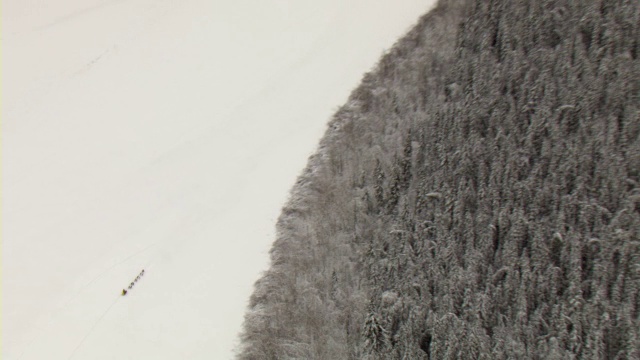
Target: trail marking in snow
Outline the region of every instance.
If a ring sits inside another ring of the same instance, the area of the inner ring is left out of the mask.
[[[76,347],[75,348],[69,357],[69,360],[71,360],[77,351],[86,340],[92,332],[93,332],[97,325],[111,309],[117,302],[120,299],[116,297],[112,303],[102,314],[96,321],[92,326],[91,328]]]

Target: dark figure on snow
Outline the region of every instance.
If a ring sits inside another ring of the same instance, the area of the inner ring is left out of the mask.
[[[127,290],[123,289],[122,292],[122,296],[126,295],[127,294]]]

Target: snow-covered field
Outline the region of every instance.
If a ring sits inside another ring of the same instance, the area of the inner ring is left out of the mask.
[[[266,267],[276,219],[290,189],[323,132],[328,119],[382,54],[432,5],[433,0],[327,0],[209,1],[201,0],[5,0],[2,8],[2,359],[231,359],[253,283]],[[125,297],[119,294],[144,268],[145,274]]]

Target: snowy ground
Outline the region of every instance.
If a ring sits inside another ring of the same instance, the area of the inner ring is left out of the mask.
[[[198,0],[59,0],[5,0],[2,6],[2,359],[230,359],[253,283],[266,267],[276,218],[289,190],[324,131],[327,120],[382,54],[429,8],[433,0],[327,0],[212,1]],[[127,296],[120,296],[120,291],[144,268],[146,273]]]

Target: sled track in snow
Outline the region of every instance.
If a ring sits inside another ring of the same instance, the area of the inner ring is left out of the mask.
[[[93,284],[116,267],[128,261],[134,257],[147,251],[151,248],[157,245],[160,241],[157,241],[127,256],[123,259],[113,264],[97,275],[92,279],[81,287],[57,312],[63,312],[85,289]],[[82,344],[95,327],[115,304],[120,296],[116,299],[107,309],[96,322],[82,340],[78,347]],[[22,359],[26,352],[31,346],[38,336],[34,335],[22,352],[16,359],[17,360]],[[144,265],[143,269],[149,269],[153,263],[153,259]],[[69,359],[71,359],[78,348],[76,348]],[[51,324],[51,319],[48,324]]]
[[[120,296],[116,296],[116,297],[109,307],[105,310],[102,314],[94,323],[90,329],[85,335],[79,343],[74,349],[68,359],[71,360],[74,356],[77,351],[83,344],[86,340],[92,333],[96,327],[111,309],[118,301],[120,298]]]

